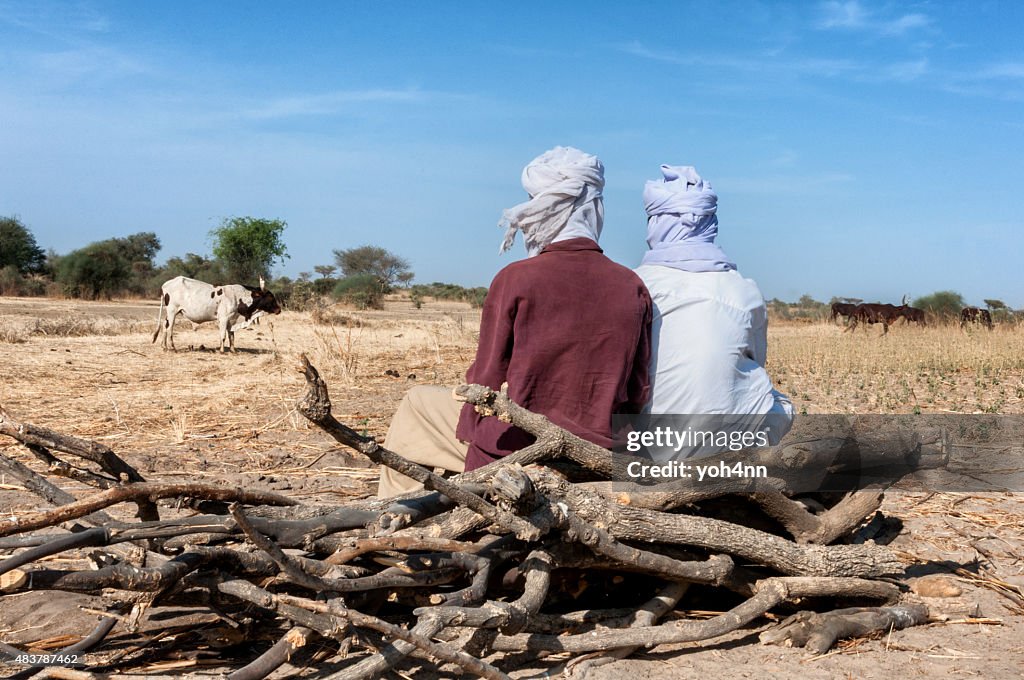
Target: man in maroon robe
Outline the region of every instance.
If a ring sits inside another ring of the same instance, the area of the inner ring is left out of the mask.
[[[475,361],[467,372],[466,381],[498,389],[507,382],[509,395],[517,404],[548,417],[552,422],[602,447],[613,447],[612,414],[638,412],[649,398],[651,301],[643,282],[630,270],[609,260],[597,244],[603,225],[603,167],[596,157],[571,148],[557,147],[534,160],[524,170],[522,180],[531,199],[506,211],[501,224],[506,230],[502,251],[511,247],[516,232],[522,232],[529,258],[508,265],[497,274],[489,289],[482,312],[480,336]],[[460,405],[444,387],[417,387],[406,394],[393,419],[384,446],[422,465],[458,472],[475,469],[533,442],[533,436],[496,418],[479,416],[470,405]],[[379,495],[387,497],[421,488],[416,481],[383,467]]]

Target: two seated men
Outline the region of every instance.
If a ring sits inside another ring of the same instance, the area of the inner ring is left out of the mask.
[[[793,411],[790,401],[773,387],[765,369],[767,317],[763,297],[754,282],[743,278],[714,241],[717,231],[717,195],[692,167],[662,166],[663,179],[647,183],[644,192],[650,249],[636,273],[608,259],[598,245],[604,221],[604,167],[596,157],[570,147],[556,147],[530,162],[521,175],[529,200],[505,211],[500,225],[506,227],[501,253],[511,248],[517,231],[522,234],[528,257],[504,267],[494,278],[484,303],[477,354],[465,380],[498,389],[507,382],[509,398],[582,438],[606,448],[614,447],[613,415],[641,413],[782,415],[787,426]],[[496,418],[481,418],[471,405],[458,403],[446,387],[420,386],[406,393],[389,427],[384,446],[419,464],[459,472],[473,470],[531,444],[533,436]],[[378,496],[389,497],[420,489],[421,484],[388,468],[382,468]],[[776,428],[775,440],[786,433]]]

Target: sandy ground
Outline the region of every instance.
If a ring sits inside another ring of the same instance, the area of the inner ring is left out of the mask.
[[[479,313],[457,304],[391,305],[384,312],[364,313],[331,310],[332,325],[314,325],[307,314],[287,313],[237,335],[238,354],[225,356],[209,348],[216,345],[216,330],[210,323],[195,330],[182,322],[175,337],[181,352],[164,352],[149,340],[158,309],[156,303],[90,303],[0,298],[0,329],[40,319],[58,320],[81,315],[123,325],[124,334],[73,337],[29,333],[20,343],[0,343],[0,405],[21,420],[101,441],[114,448],[150,480],[194,479],[279,489],[306,502],[334,503],[368,493],[375,485],[376,471],[314,430],[293,410],[304,384],[296,369],[298,353],[306,352],[328,381],[337,418],[380,438],[403,392],[414,384],[458,384],[473,356]],[[755,636],[767,621],[709,644],[660,647],[594,670],[593,678],[687,678],[699,676],[778,678],[986,677],[1000,680],[1024,676],[1024,619],[1020,587],[1024,585],[1024,494],[937,494],[910,491],[888,494],[883,511],[903,523],[891,545],[924,565],[920,570],[949,573],[981,609],[971,623],[949,623],[896,632],[878,639],[851,641],[825,657],[810,658],[801,650],[759,646]],[[63,635],[81,635],[92,625],[90,615],[73,610],[84,599],[31,595],[4,596],[0,602],[0,640],[22,644]],[[989,377],[964,375],[974,359],[966,360],[955,378],[972,386],[964,402],[976,400],[977,382],[996,378],[1012,388],[1020,370],[1009,358],[1020,339],[1008,333],[999,342],[982,336],[956,357],[988,352]],[[772,339],[772,358],[788,382],[804,380],[797,348],[784,345],[797,332],[782,328]],[[0,479],[0,511],[4,516],[40,508],[40,502],[9,479]],[[802,382],[805,394],[795,395],[803,408],[827,410],[837,395],[824,382]],[[534,677],[558,667],[558,657],[515,671],[518,677]],[[37,465],[20,447],[0,441],[0,451],[28,464]],[[829,334],[846,343],[839,329],[815,329],[810,344]],[[61,486],[80,497],[90,490],[62,479]],[[1001,412],[1021,412],[1013,390]],[[913,379],[928,383],[927,367],[917,367]],[[879,351],[891,353],[900,340],[889,338]],[[812,368],[835,362],[818,356]],[[843,376],[844,383],[856,388],[857,377]],[[913,335],[913,343],[926,342],[930,335]],[[413,662],[402,672],[417,674]]]

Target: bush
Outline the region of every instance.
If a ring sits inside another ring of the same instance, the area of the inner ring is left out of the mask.
[[[963,296],[954,291],[939,291],[930,295],[915,299],[913,303],[914,307],[922,309],[938,318],[946,320],[958,318],[961,311],[965,304]]]
[[[488,289],[486,287],[466,288],[456,284],[437,282],[429,284],[418,284],[411,287],[410,292],[414,306],[419,301],[421,306],[424,298],[428,297],[437,300],[446,300],[467,302],[476,308],[482,307]]]
[[[0,295],[9,296],[18,296],[23,295],[22,290],[22,284],[23,280],[16,265],[10,264],[0,269]]]
[[[369,273],[346,277],[336,282],[331,295],[337,300],[354,306],[358,309],[382,309],[384,296],[377,277]]]
[[[129,264],[120,253],[116,243],[112,241],[95,243],[75,251],[60,259],[57,272],[57,281],[61,284],[66,295],[91,299],[102,297],[110,298],[113,294],[122,290],[128,282],[132,272]]]

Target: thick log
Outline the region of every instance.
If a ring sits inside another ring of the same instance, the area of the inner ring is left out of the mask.
[[[604,529],[616,539],[696,546],[718,553],[726,553],[769,566],[787,575],[862,577],[878,577],[901,573],[904,569],[897,557],[884,547],[872,545],[837,546],[798,545],[781,537],[713,518],[663,513],[614,504],[599,495],[572,484],[546,468],[534,467],[528,471],[535,483],[548,497],[566,503],[580,519],[592,526]]]

